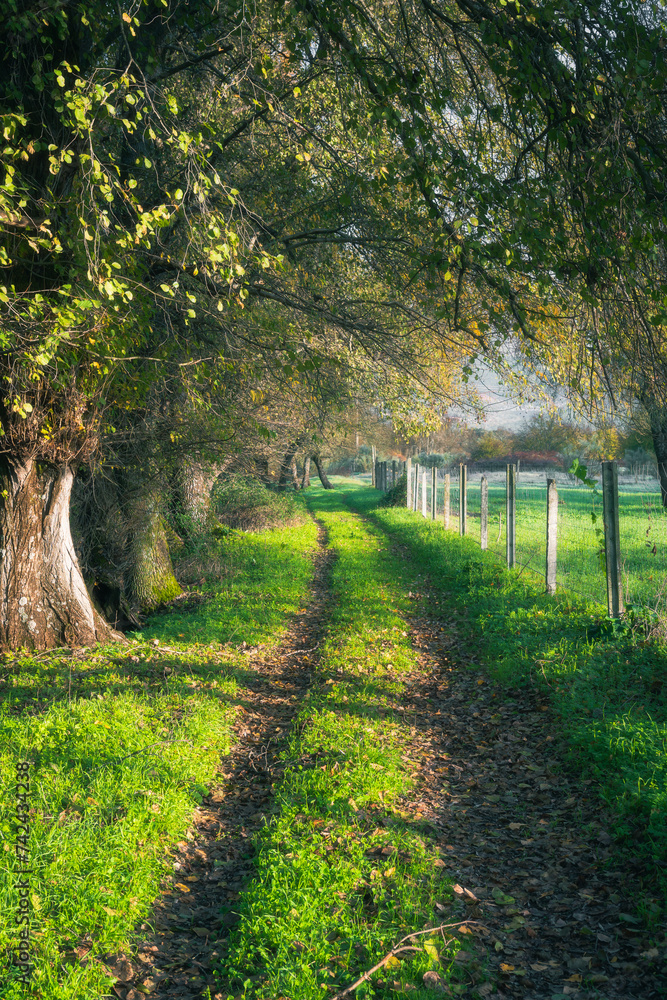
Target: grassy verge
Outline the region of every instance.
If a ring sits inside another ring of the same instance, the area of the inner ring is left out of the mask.
[[[399,508],[377,508],[379,494],[350,482],[343,485],[350,505],[370,516],[392,540],[406,546],[420,566],[434,610],[461,609],[468,624],[472,651],[505,686],[535,684],[557,713],[573,767],[598,781],[600,793],[613,816],[617,850],[637,860],[651,873],[641,905],[649,922],[658,922],[667,896],[667,648],[631,633],[595,636],[600,608],[564,591],[552,598],[544,594],[540,585],[506,569],[489,553],[482,553],[475,541],[444,531],[441,525]]]
[[[412,730],[399,716],[403,681],[416,665],[408,642],[404,616],[408,610],[406,565],[391,554],[386,538],[345,508],[337,496],[313,489],[309,501],[326,526],[337,557],[333,570],[333,607],[330,629],[317,670],[317,679],[303,707],[286,754],[289,764],[275,795],[280,811],[257,841],[257,878],[241,901],[241,920],[220,977],[229,982],[236,996],[304,1000],[335,994],[380,960],[403,935],[439,924],[434,903],[449,904],[449,884],[428,827],[406,808],[401,798],[411,789],[413,766],[408,749]],[[457,967],[452,964],[456,948],[426,935],[410,958],[382,969],[356,991],[356,997],[395,996],[395,990],[418,990],[417,996],[438,995],[423,982],[424,973],[431,971],[433,983],[448,982],[457,993]]]
[[[0,951],[4,962],[19,943],[14,915],[18,913],[15,801],[16,761],[30,760],[30,884],[33,974],[32,988],[44,1000],[84,1000],[106,994],[111,981],[100,963],[80,960],[127,948],[135,928],[147,919],[165,869],[167,848],[185,833],[194,807],[213,778],[221,755],[227,752],[246,661],[239,645],[277,644],[287,616],[301,606],[312,570],[308,554],[315,545],[316,529],[310,524],[257,536],[237,535],[224,541],[225,580],[202,587],[204,600],[169,615],[157,616],[129,646],[37,656],[11,655],[0,664],[0,771]],[[25,995],[15,969],[4,968],[2,996],[8,1000]]]

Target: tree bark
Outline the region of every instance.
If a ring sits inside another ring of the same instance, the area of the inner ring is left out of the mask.
[[[224,470],[225,465],[216,465],[193,459],[185,458],[177,475],[177,488],[183,532],[188,537],[205,528],[209,514],[211,498],[211,490],[220,472]]]
[[[283,458],[280,469],[278,488],[285,491],[291,480],[298,490],[298,479],[296,475],[295,456],[302,442],[298,439],[289,444]]]
[[[45,650],[62,646],[86,646],[119,638],[95,610],[84,582],[70,531],[70,501],[74,475],[70,466],[56,467],[30,460],[16,462],[5,456],[0,461],[0,619],[0,645],[14,650],[23,647],[35,650]]]
[[[667,412],[656,407],[647,408],[650,421],[651,434],[655,451],[661,492],[661,499],[663,507],[667,507]]]
[[[313,454],[312,459],[316,466],[319,477],[323,487],[326,489],[334,489],[333,485],[330,482],[324,470],[320,456]]]
[[[302,490],[310,487],[310,469],[311,459],[309,455],[304,458],[303,475],[302,474],[301,488]]]
[[[153,491],[136,498],[132,506],[130,551],[131,561],[131,602],[145,615],[178,596],[182,590],[175,577],[167,540],[159,495]]]

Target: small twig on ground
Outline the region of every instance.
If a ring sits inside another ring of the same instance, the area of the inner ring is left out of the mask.
[[[303,649],[295,650],[289,653],[284,654],[285,658],[290,656],[299,654],[312,652],[318,649],[321,643],[317,643],[314,647],[307,649]]]
[[[409,946],[402,947],[403,943],[423,935],[441,932],[444,939],[444,930],[471,924],[482,926],[478,921],[469,920],[442,925],[406,935],[374,966],[365,972],[359,979],[339,993],[332,997],[331,1000],[341,1000],[360,986],[369,979],[371,975],[380,970],[387,962],[391,958],[405,951],[420,951],[421,949]]]

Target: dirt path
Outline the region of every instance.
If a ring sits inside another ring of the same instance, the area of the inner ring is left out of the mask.
[[[653,950],[635,914],[639,873],[614,866],[597,790],[588,781],[576,782],[565,776],[548,710],[528,691],[508,701],[459,650],[459,636],[469,630],[464,622],[414,619],[411,637],[420,654],[421,673],[413,677],[399,710],[413,727],[415,760],[419,760],[417,793],[408,806],[410,812],[436,828],[446,869],[455,882],[461,913],[482,923],[488,929],[463,937],[465,951],[459,961],[471,988],[464,995],[548,1000],[580,994],[614,1000],[666,1000],[667,974],[665,947]],[[487,960],[495,970],[499,984],[496,992],[488,982],[480,987],[479,963]]]
[[[174,876],[165,883],[150,922],[156,931],[148,934],[134,955],[109,957],[105,964],[119,977],[114,989],[120,1000],[140,1000],[148,993],[156,1000],[209,996],[215,997],[217,987],[210,970],[224,952],[229,931],[236,921],[235,905],[242,890],[253,877],[252,837],[272,812],[272,787],[283,771],[278,757],[310,681],[328,616],[329,576],[334,554],[327,546],[326,532],[320,526],[311,587],[302,612],[291,622],[288,632],[278,648],[264,654],[261,649],[248,651],[247,674],[239,693],[243,708],[235,728],[236,740],[230,753],[221,760],[219,785],[212,785],[209,795],[197,810],[186,840],[179,843],[174,859]]]

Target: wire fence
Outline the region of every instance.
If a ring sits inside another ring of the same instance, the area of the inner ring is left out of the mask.
[[[515,487],[515,572],[546,578],[548,478],[554,480],[558,495],[556,542],[556,584],[601,604],[608,604],[609,590],[607,559],[608,532],[603,531],[603,502],[600,484],[595,490],[576,481],[574,477],[559,470],[552,472],[521,472]],[[378,487],[390,489],[402,473],[409,472],[408,505],[418,514],[440,521],[451,532],[462,533],[481,544],[482,522],[481,497],[482,479],[486,479],[488,496],[487,550],[504,563],[508,558],[507,519],[507,471],[469,471],[465,466],[444,469],[416,468],[409,463],[396,463],[392,474],[391,465],[385,481],[381,471],[375,475]],[[659,482],[649,475],[637,476],[634,470],[618,478],[617,505],[620,597],[621,605],[651,610],[661,617],[667,616],[667,510],[662,506]],[[461,474],[465,477],[465,526],[461,525]],[[615,463],[605,463],[614,467],[614,475],[619,476]]]

